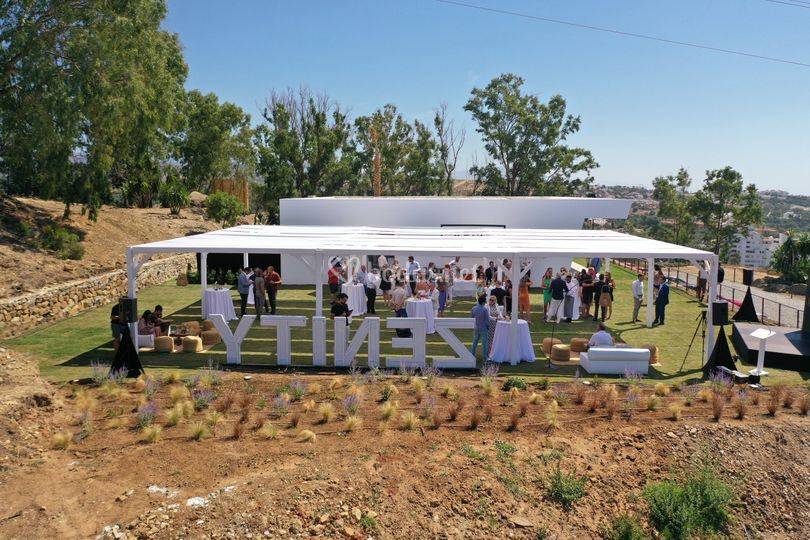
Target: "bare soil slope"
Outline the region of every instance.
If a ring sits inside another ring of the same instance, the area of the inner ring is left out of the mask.
[[[88,436],[65,450],[50,450],[48,433],[67,428],[76,434],[77,394],[68,387],[60,388],[47,419],[30,406],[30,422],[39,425],[31,458],[5,459],[0,478],[1,497],[0,538],[58,537],[175,538],[223,537],[436,538],[536,538],[544,529],[553,538],[595,538],[612,518],[626,512],[645,515],[640,492],[647,481],[660,479],[701,452],[718,458],[723,476],[736,487],[737,500],[729,536],[733,538],[808,538],[810,518],[810,421],[793,407],[767,417],[764,402],[751,407],[745,420],[733,419],[728,406],[720,422],[712,421],[709,405],[695,401],[678,421],[666,420],[668,404],[684,402],[677,391],[653,411],[638,409],[630,416],[622,409],[609,419],[604,408],[592,412],[576,402],[572,385],[558,385],[534,405],[526,403],[532,390],[524,390],[508,404],[500,390],[487,397],[475,379],[443,379],[426,392],[444,423],[434,430],[424,421],[412,430],[403,429],[401,417],[406,411],[420,412],[414,387],[397,379],[363,384],[359,414],[364,423],[358,431],[346,432],[343,405],[350,377],[298,376],[310,393],[281,411],[273,397],[294,380],[292,375],[260,374],[245,382],[240,374],[228,374],[216,389],[219,398],[211,406],[222,409],[227,396],[234,398],[212,436],[198,442],[189,439],[189,425],[204,420],[211,409],[198,412],[175,427],[165,426],[172,390],[167,383],[154,395],[160,410],[156,423],[163,424],[162,440],[148,445],[134,428],[133,411],[143,396],[129,383],[121,396],[107,397],[97,390],[90,391],[99,400]],[[558,465],[563,471],[585,476],[587,494],[567,510],[549,496],[548,478]],[[385,422],[379,401],[384,383],[395,383],[400,410]],[[441,394],[443,384],[455,386],[464,405],[455,420],[447,419],[454,402]],[[333,405],[337,417],[321,424],[317,410],[304,411],[309,400]],[[544,414],[552,397],[560,399],[559,427],[548,430]],[[124,404],[123,426],[108,427],[110,410]],[[494,416],[471,430],[470,417],[490,408]],[[278,427],[278,438],[266,439],[257,428],[267,421]],[[508,430],[510,417],[527,404],[516,430]],[[317,434],[314,442],[301,442],[299,433],[304,428]]]
[[[181,236],[194,232],[202,232],[219,228],[217,224],[206,220],[202,212],[194,209],[183,210],[180,216],[171,216],[169,210],[160,208],[132,209],[103,206],[96,223],[81,215],[78,206],[67,220],[61,220],[64,205],[58,202],[34,199],[0,197],[0,214],[3,218],[0,228],[0,272],[4,276],[0,283],[0,298],[12,296],[69,280],[87,277],[115,269],[124,268],[125,249],[129,245]],[[82,260],[60,260],[53,251],[36,247],[34,242],[21,236],[23,222],[35,235],[47,225],[59,225],[79,235],[86,251]]]

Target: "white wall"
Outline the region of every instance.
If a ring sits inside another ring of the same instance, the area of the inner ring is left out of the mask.
[[[336,225],[351,226],[410,227],[471,226],[490,225],[495,227],[553,229],[581,229],[586,218],[625,219],[628,215],[632,204],[631,200],[563,197],[358,197],[326,197],[316,198],[280,199],[280,223],[284,225]],[[285,284],[308,284],[313,282],[310,271],[293,257],[282,256],[281,266]],[[563,259],[535,260],[532,275],[536,281],[548,265],[557,270],[562,266],[570,266],[571,261]],[[454,254],[450,253],[443,257],[413,254],[425,266],[431,261],[442,264],[453,258]],[[464,265],[486,264],[480,260],[461,258]],[[409,253],[385,253],[395,256],[404,264]],[[593,257],[602,255],[594,252]]]

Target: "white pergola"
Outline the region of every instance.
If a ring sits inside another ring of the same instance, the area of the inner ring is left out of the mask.
[[[349,256],[359,254],[409,253],[417,257],[432,256],[438,261],[457,256],[502,259],[511,259],[510,279],[516,285],[531,267],[531,263],[522,267],[519,260],[549,257],[567,257],[639,258],[647,260],[648,268],[653,268],[655,259],[684,259],[703,264],[709,275],[709,306],[716,299],[718,256],[710,252],[607,230],[446,228],[404,228],[262,225],[246,225],[237,227],[128,247],[127,255],[128,296],[135,299],[137,291],[137,273],[142,264],[155,253],[199,253],[202,291],[207,287],[207,254],[212,253],[242,253],[246,267],[249,254],[281,254],[295,256],[311,271],[316,294],[315,316],[323,316],[323,287],[327,261],[336,256]],[[653,320],[653,282],[648,278],[646,324],[651,328]],[[512,318],[512,360],[519,360],[517,316]],[[711,308],[707,312],[708,338],[706,342],[707,357],[714,342],[714,331]],[[512,313],[518,313],[518,294],[512,294]],[[137,344],[137,323],[131,323],[130,329]]]

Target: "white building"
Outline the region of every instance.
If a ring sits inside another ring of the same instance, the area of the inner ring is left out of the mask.
[[[633,201],[622,199],[559,197],[324,197],[285,199],[280,200],[280,225],[293,225],[404,227],[461,227],[551,229],[582,229],[586,219],[598,218],[615,219],[627,219]],[[281,266],[285,283],[296,284],[311,284],[311,275],[304,265],[294,257],[282,255]],[[408,255],[413,255],[424,265],[431,261],[440,266],[455,256],[452,252],[440,257],[421,258],[418,253],[393,253],[371,253],[333,254],[338,255],[356,255],[375,263],[378,255],[394,257],[404,264]],[[558,269],[562,266],[570,266],[571,260],[549,259],[534,262],[532,274],[538,277],[547,266]],[[462,267],[473,268],[479,264],[487,265],[488,260],[466,260],[462,258]]]
[[[732,249],[732,253],[737,255],[739,259],[739,263],[743,266],[754,268],[766,268],[769,266],[774,253],[779,246],[785,241],[786,235],[781,233],[777,236],[766,235],[764,230],[759,230],[750,226],[747,235],[739,235],[737,245]]]

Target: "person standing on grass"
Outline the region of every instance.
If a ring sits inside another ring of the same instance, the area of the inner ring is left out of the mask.
[[[602,274],[598,274],[592,288],[593,292],[594,309],[593,320],[597,320],[599,318],[600,302],[602,290],[604,286],[604,280]]]
[[[546,322],[550,322],[553,317],[555,321],[559,321],[562,318],[560,314],[564,306],[564,300],[568,290],[568,286],[562,278],[561,274],[557,273],[555,277],[551,282],[549,286],[551,293],[551,301],[549,305],[549,311],[546,315]]]
[[[669,288],[665,278],[659,288],[658,294],[655,300],[655,319],[653,323],[655,325],[664,325],[665,321],[665,311],[669,301]]]
[[[262,312],[264,308],[267,291],[266,290],[266,282],[264,276],[264,274],[261,269],[257,267],[254,272],[254,276],[253,280],[255,309],[260,322]]]
[[[110,319],[111,330],[114,342],[114,350],[117,351],[120,345],[121,336],[124,332],[128,332],[127,324],[123,322],[123,319],[120,315],[120,302],[115,302],[111,310]]]
[[[643,274],[639,273],[636,280],[632,284],[632,290],[634,305],[633,309],[632,322],[634,323],[639,322],[638,315],[639,315],[639,311],[643,301],[644,291]]]
[[[264,275],[269,303],[270,312],[271,316],[276,314],[276,303],[278,290],[282,283],[281,277],[280,276],[273,266],[269,266]],[[267,304],[265,307],[265,312],[269,311]]]
[[[416,293],[416,288],[418,275],[421,268],[420,263],[414,259],[412,255],[408,257],[407,272],[412,295]]]
[[[249,292],[251,286],[250,269],[246,267],[241,269],[237,280],[237,290],[240,297],[240,316],[244,316],[246,312]]]
[[[393,290],[391,293],[389,302],[391,308],[395,313],[397,317],[408,317],[405,309],[405,305],[408,295],[405,289],[404,283],[401,281],[397,281]]]
[[[703,265],[699,264],[698,267],[698,277],[696,291],[697,298],[699,299],[699,302],[703,302],[707,287],[707,281],[708,273]]]
[[[366,272],[364,280],[361,282],[364,286],[367,308],[367,313],[372,314],[376,314],[376,301],[377,291],[379,284],[379,277],[373,272]]]
[[[489,357],[489,331],[490,315],[489,310],[486,305],[486,295],[480,295],[476,304],[471,311],[471,315],[475,321],[474,332],[471,350],[473,356],[476,356],[476,350],[480,340],[482,343],[482,356],[485,363]]]
[[[444,272],[438,275],[436,281],[436,289],[438,292],[438,302],[437,317],[443,317],[445,309],[446,309],[448,292],[447,277],[447,272]]]
[[[487,268],[485,271],[486,284],[489,285],[497,278],[497,269],[494,261],[490,260]]]
[[[332,266],[331,266],[327,274],[327,281],[329,288],[330,292],[335,298],[338,293],[340,288],[341,273],[339,267],[339,263],[336,263]]]

